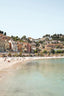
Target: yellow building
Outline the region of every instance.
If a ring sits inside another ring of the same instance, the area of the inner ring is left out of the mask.
[[[5,51],[5,40],[1,39],[0,39],[0,52],[1,52]]]

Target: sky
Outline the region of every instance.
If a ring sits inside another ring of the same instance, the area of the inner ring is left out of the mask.
[[[24,35],[26,35],[28,37],[39,38],[46,34],[64,34],[64,0],[0,0],[0,30],[5,31],[3,32],[7,32],[7,35],[11,36],[12,35],[22,37]]]

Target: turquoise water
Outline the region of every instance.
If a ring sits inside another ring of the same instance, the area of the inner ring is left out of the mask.
[[[3,72],[1,73],[0,71],[0,96],[64,96],[64,59],[50,59],[48,60],[35,60],[27,63],[23,65],[20,64]]]

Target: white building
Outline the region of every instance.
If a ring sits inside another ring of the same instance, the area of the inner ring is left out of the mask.
[[[11,49],[12,51],[16,51],[17,52],[18,51],[17,42],[16,42],[11,39],[12,40],[9,40],[10,45],[11,43]]]

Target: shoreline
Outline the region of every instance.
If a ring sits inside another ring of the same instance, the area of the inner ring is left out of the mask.
[[[1,57],[0,60],[0,71],[1,71],[7,68],[7,69],[14,65],[19,64],[19,63],[23,64],[29,61],[36,60],[40,59],[38,60],[42,59],[40,60],[47,59],[53,59],[64,58],[64,56],[53,56],[51,57]]]

